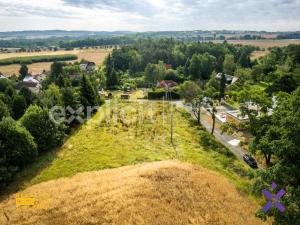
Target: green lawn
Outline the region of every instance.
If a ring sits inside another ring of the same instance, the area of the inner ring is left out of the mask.
[[[74,175],[81,172],[112,168],[146,162],[171,159],[175,159],[193,163],[220,172],[228,178],[242,191],[248,192],[249,182],[246,176],[247,170],[242,163],[235,159],[231,152],[215,141],[213,137],[192,122],[189,114],[178,109],[173,108],[174,114],[174,143],[170,143],[170,121],[171,109],[170,105],[156,102],[139,103],[117,102],[111,107],[107,104],[101,108],[97,114],[87,123],[81,127],[66,141],[64,145],[55,151],[51,152],[40,157],[38,161],[18,175],[18,182],[23,179],[25,186],[39,183],[45,181]]]

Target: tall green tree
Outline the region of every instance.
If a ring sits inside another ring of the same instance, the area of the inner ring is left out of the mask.
[[[265,148],[263,143],[267,142],[267,138],[262,139],[263,136],[266,135],[270,122],[269,110],[272,108],[272,100],[267,95],[264,91],[257,87],[245,87],[239,94],[238,99],[240,103],[240,108],[243,115],[249,117],[249,130],[255,137],[251,147],[252,152],[260,151],[265,158],[266,165],[269,166],[271,162],[271,158],[273,154],[272,148]],[[269,133],[269,135],[273,135],[273,133]]]
[[[290,93],[297,89],[297,83],[293,78],[291,75],[284,75],[275,80],[271,86],[266,89],[268,90],[266,90],[270,95],[274,93],[281,92],[279,91]]]
[[[14,95],[12,103],[12,110],[14,119],[16,119],[16,120],[20,118],[24,113],[26,109],[26,102],[25,98],[21,95],[17,95],[19,94],[15,95]]]
[[[51,64],[51,76],[55,78],[56,78],[61,74],[63,73],[63,68],[64,64],[60,62],[55,62]]]
[[[66,107],[70,106],[71,107],[74,109],[77,109],[80,105],[80,101],[79,96],[75,89],[70,87],[67,87],[62,89],[62,93],[64,105]]]
[[[100,105],[99,104],[99,97],[97,92],[94,88],[89,79],[86,75],[83,75],[81,79],[81,85],[80,89],[81,99],[81,103],[85,108],[85,110],[88,106],[92,107]]]
[[[201,87],[200,89],[199,85],[192,81],[185,81],[184,83],[180,85],[179,90],[180,96],[188,103],[192,103],[194,99],[198,97],[199,96],[201,92]]]
[[[34,102],[37,97],[30,89],[26,87],[22,87],[20,90],[19,94],[23,96],[25,99],[27,107],[28,106],[30,105]]]
[[[238,98],[238,100],[240,104],[240,109],[243,115],[247,115],[249,119],[250,131],[251,133],[255,135],[255,133],[258,129],[260,125],[258,122],[258,116],[263,116],[267,115],[269,109],[271,109],[272,105],[272,101],[264,91],[258,87],[246,87],[239,93]]]
[[[26,76],[28,75],[28,68],[26,64],[22,64],[19,71],[20,76],[19,76],[22,81],[25,77]]]
[[[234,73],[236,66],[234,59],[234,56],[230,54],[226,54],[225,57],[223,64],[223,71],[225,74],[232,75]]]
[[[36,105],[31,105],[26,111],[22,118],[20,119],[20,123],[29,131],[34,138],[37,144],[39,152],[45,151],[55,147],[62,143],[62,141],[65,135],[64,130],[65,127],[61,124],[57,124],[51,120],[49,111],[45,107],[44,109]]]
[[[145,69],[145,80],[150,84],[153,86],[155,86],[156,85],[158,81],[160,81],[164,79],[166,74],[166,69],[165,64],[161,61],[159,61],[158,64],[148,64]]]
[[[11,181],[14,175],[18,170],[34,160],[37,155],[37,147],[32,136],[25,128],[21,126],[10,117],[4,117],[0,123],[0,135],[1,139],[0,150],[0,186],[4,186]]]
[[[118,77],[117,73],[115,69],[114,61],[110,53],[106,59],[105,66],[106,84],[108,88],[111,88],[117,86],[119,81],[118,82]]]
[[[251,65],[250,55],[250,51],[246,49],[245,50],[243,49],[238,60],[238,63],[243,67],[250,67]]]
[[[258,183],[263,182],[265,186],[275,181],[279,187],[285,188],[287,194],[280,200],[287,210],[283,213],[282,213],[275,209],[268,212],[267,216],[274,217],[273,225],[295,225],[300,223],[300,210],[299,206],[300,200],[300,178],[299,174],[300,168],[300,136],[299,138],[300,130],[300,87],[296,91],[291,94],[280,94],[277,98],[277,105],[272,116],[272,121],[271,125],[265,134],[261,139],[261,143],[263,147],[271,149],[276,157],[275,164],[267,169],[266,171],[260,171],[259,175],[262,178],[257,180]],[[258,188],[260,185],[256,185]]]
[[[226,78],[225,73],[222,73],[220,83],[219,99],[220,103],[223,98],[224,100],[225,95],[226,85]]]
[[[8,106],[0,99],[0,121],[1,121],[3,117],[8,117],[10,115],[10,111]]]
[[[194,115],[197,120],[197,124],[200,125],[201,123],[201,109],[204,104],[204,99],[203,101],[204,96],[200,94],[201,95],[199,95],[195,98],[192,100],[192,111]]]
[[[216,59],[215,57],[210,55],[207,53],[206,53],[202,55],[198,54],[194,54],[190,60],[189,71],[191,75],[193,80],[205,80],[209,79],[212,72],[213,72],[216,61]]]
[[[63,101],[63,97],[60,88],[56,85],[52,83],[42,94],[41,100],[42,104],[50,109],[55,106],[62,106],[64,105]]]

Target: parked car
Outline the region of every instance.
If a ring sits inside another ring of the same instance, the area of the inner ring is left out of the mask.
[[[250,155],[249,154],[245,154],[243,157],[243,160],[252,168],[256,169],[258,168],[256,160]]]

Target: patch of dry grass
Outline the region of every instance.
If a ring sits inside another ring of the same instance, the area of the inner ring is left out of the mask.
[[[269,51],[267,50],[263,51],[254,51],[251,55],[251,60],[259,59],[260,58],[265,56],[269,54]]]
[[[53,225],[82,224],[144,224],[171,225],[175,224],[222,225],[259,225],[266,224],[255,217],[255,211],[261,207],[247,198],[240,195],[233,185],[229,183],[227,179],[216,173],[201,167],[175,161],[164,161],[123,167],[115,169],[84,173],[78,174],[71,178],[64,178],[39,184],[31,187],[22,192],[22,196],[34,197],[39,196],[43,193],[47,193],[49,199],[41,210],[36,207],[43,204],[42,200],[38,198],[35,206],[30,207],[24,206],[16,208],[15,197],[11,196],[0,204],[0,224],[29,224],[49,224]]]
[[[78,60],[75,61],[79,61],[83,59],[94,62],[98,65],[102,65],[103,62],[105,58],[112,50],[112,49],[74,49],[76,50],[66,51],[44,51],[40,52],[20,53],[0,53],[0,59],[4,59],[14,57],[38,56],[43,55],[55,55],[74,54],[78,56]],[[29,71],[31,73],[40,73],[44,70],[49,71],[52,63],[50,62],[44,62],[40,63],[36,63],[28,65]],[[1,72],[6,75],[11,75],[15,74],[18,75],[19,73],[20,65],[18,64],[14,64],[12,65],[0,66],[0,72]]]

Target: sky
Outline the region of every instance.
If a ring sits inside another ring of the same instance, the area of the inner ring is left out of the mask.
[[[107,31],[136,31],[189,30],[255,30],[278,31],[293,31],[300,30],[300,0],[31,0],[27,1],[21,0],[0,0],[0,31],[35,30],[49,30],[53,29],[74,30]]]

